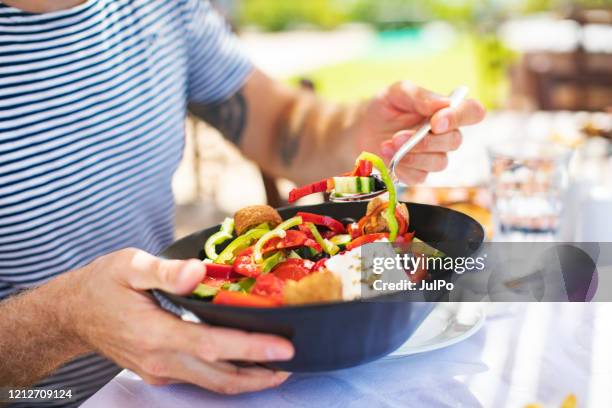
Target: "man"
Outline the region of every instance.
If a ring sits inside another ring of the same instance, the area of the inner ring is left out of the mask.
[[[362,149],[382,154],[387,160],[411,134],[411,129],[432,114],[433,132],[401,164],[398,171],[404,183],[421,183],[429,172],[445,168],[447,152],[457,149],[462,139],[457,127],[477,123],[485,116],[481,104],[471,99],[452,110],[447,99],[407,83],[397,83],[363,104],[347,107],[319,101],[311,92],[295,90],[273,80],[252,66],[223,22],[207,3],[199,0],[3,0],[0,4],[0,298],[6,298],[0,305],[0,386],[33,385],[74,388],[81,402],[119,371],[116,365],[133,370],[152,385],[186,381],[223,394],[253,391],[280,384],[288,375],[259,368],[237,368],[226,360],[270,361],[291,359],[293,350],[291,343],[281,338],[184,322],[159,309],[144,291],[155,287],[177,294],[188,294],[205,275],[205,266],[197,261],[163,261],[153,256],[173,240],[173,205],[170,182],[183,150],[183,119],[188,108],[218,129],[267,172],[303,183],[345,171]]]

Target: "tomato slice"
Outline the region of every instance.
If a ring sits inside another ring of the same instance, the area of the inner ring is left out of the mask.
[[[213,299],[213,304],[246,307],[275,307],[281,305],[277,300],[252,294],[222,290],[217,293]]]
[[[288,259],[275,267],[272,272],[276,277],[284,281],[287,280],[291,280],[298,281],[306,276],[311,273],[312,267],[315,265],[312,261],[304,259]]]
[[[331,217],[321,215],[312,213],[304,212],[298,212],[296,215],[302,217],[303,223],[311,222],[313,224],[326,227],[333,231],[337,233],[345,233],[344,225],[340,222]]]
[[[283,297],[284,280],[279,278],[275,275],[271,273],[267,273],[258,277],[250,293],[257,295],[266,297],[271,298],[278,301],[282,303]]]
[[[247,249],[237,256],[233,264],[234,271],[239,274],[244,276],[251,277],[255,277],[259,276],[262,272],[261,267],[257,264],[255,262],[252,256],[252,248],[247,248]],[[248,250],[250,249],[250,252],[246,253]]]
[[[287,230],[284,238],[276,237],[278,238],[273,238],[266,242],[262,250],[262,253],[266,253],[272,251],[284,249],[290,249],[299,247],[305,245],[305,243],[309,238],[304,232],[296,230]]]
[[[350,242],[346,246],[346,250],[351,250],[365,244],[374,242],[383,238],[388,238],[390,233],[373,233],[371,234],[367,234],[359,237]]]

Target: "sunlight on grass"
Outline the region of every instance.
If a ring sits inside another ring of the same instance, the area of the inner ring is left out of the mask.
[[[342,102],[354,101],[371,96],[393,82],[399,80],[409,80],[422,86],[443,94],[447,94],[458,85],[463,84],[468,85],[472,97],[480,98],[483,94],[479,77],[480,68],[477,59],[477,52],[475,41],[470,37],[466,35],[461,37],[450,47],[444,50],[417,52],[408,52],[404,55],[376,50],[366,57],[335,65],[328,66],[304,74],[315,82],[318,94],[335,101]],[[390,47],[389,52],[394,48]]]

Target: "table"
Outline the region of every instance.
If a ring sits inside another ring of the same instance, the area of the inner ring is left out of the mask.
[[[514,303],[488,304],[488,320],[483,329],[467,340],[448,348],[394,360],[382,360],[355,368],[320,374],[295,374],[279,388],[240,396],[220,396],[190,385],[148,386],[132,373],[124,371],[87,401],[82,407],[189,407],[193,406],[244,407],[384,407],[522,407],[528,403],[539,402],[548,407],[557,407],[568,394],[575,393],[580,407],[612,407],[612,304],[603,303],[577,304],[545,303],[522,304]]]

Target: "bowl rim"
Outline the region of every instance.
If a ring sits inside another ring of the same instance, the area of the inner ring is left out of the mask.
[[[168,300],[174,302],[173,298],[181,299],[181,302],[186,302],[190,305],[201,307],[214,308],[230,312],[257,311],[256,313],[267,314],[274,313],[280,310],[294,310],[317,309],[347,304],[393,302],[395,301],[386,298],[397,296],[400,292],[396,292],[378,295],[367,299],[361,298],[345,301],[320,302],[276,307],[255,307],[239,306],[221,305],[192,298],[187,295],[178,295],[169,293],[159,289],[152,289],[154,291]],[[466,214],[450,208],[435,205],[402,201],[398,201],[403,204],[439,208],[467,218],[472,221],[475,226],[478,226],[481,238],[477,248],[472,252],[476,252],[482,245],[484,241],[484,227],[476,220],[472,217]],[[301,211],[299,209],[316,207],[325,204],[339,204],[335,203],[324,202],[317,204],[312,204],[300,206],[286,206],[277,208],[276,211],[293,210]],[[196,234],[200,234],[205,230],[213,228],[219,228],[221,224],[216,224],[210,227],[201,229],[183,237],[169,245],[161,251],[159,256],[165,259],[171,259],[160,255],[177,242]]]

